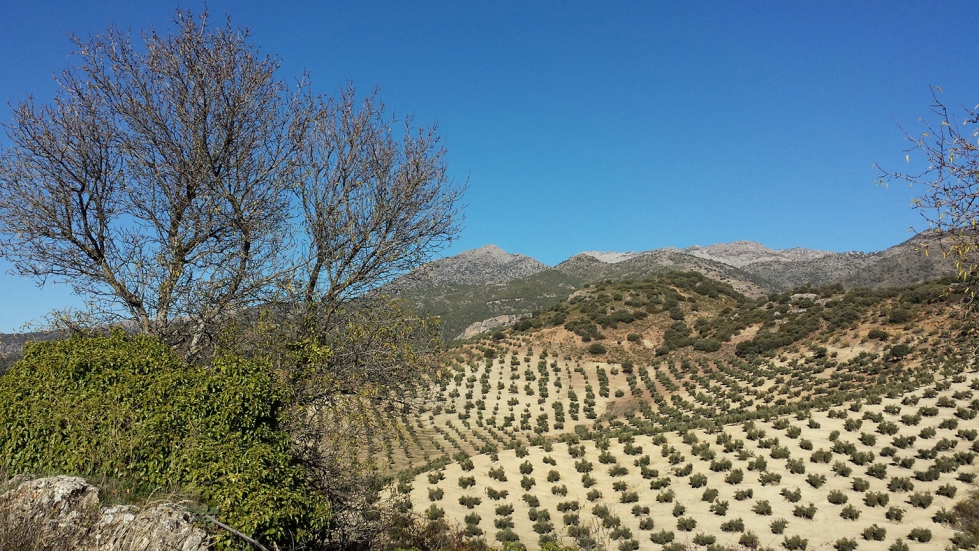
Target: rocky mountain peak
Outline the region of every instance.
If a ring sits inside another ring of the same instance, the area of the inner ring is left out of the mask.
[[[475,249],[471,249],[452,256],[429,262],[396,283],[400,287],[414,288],[445,284],[482,285],[504,283],[511,280],[529,276],[550,267],[526,255],[508,253],[496,245],[489,244]]]

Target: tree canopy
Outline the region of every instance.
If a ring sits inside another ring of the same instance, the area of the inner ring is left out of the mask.
[[[135,39],[115,26],[96,36],[74,38],[73,65],[55,77],[59,87],[53,101],[45,104],[29,98],[15,106],[11,122],[5,128],[9,144],[0,153],[0,253],[21,275],[67,282],[90,303],[86,315],[97,324],[132,319],[141,332],[156,335],[193,357],[214,340],[220,320],[259,304],[301,301],[307,313],[328,314],[341,304],[413,268],[458,235],[462,189],[447,174],[445,151],[436,128],[389,117],[375,90],[363,97],[348,82],[336,98],[314,94],[305,74],[292,85],[278,77],[279,59],[261,53],[246,30],[212,25],[207,17],[178,11],[173,33],[146,32]]]

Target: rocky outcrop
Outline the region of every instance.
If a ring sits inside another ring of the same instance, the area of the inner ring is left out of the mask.
[[[0,487],[8,489],[0,495],[0,547],[31,549],[38,542],[45,542],[45,549],[68,549],[88,551],[205,551],[209,545],[209,539],[205,531],[194,525],[194,516],[175,504],[163,503],[144,508],[121,505],[102,508],[98,496],[98,488],[77,477],[56,476],[33,480],[23,477],[16,477]]]
[[[470,338],[480,334],[497,328],[511,325],[526,317],[530,317],[532,314],[516,314],[512,315],[504,315],[498,316],[474,323],[468,326],[457,338],[462,340]]]
[[[761,244],[750,241],[738,241],[731,243],[720,243],[702,247],[697,245],[683,249],[683,253],[715,261],[739,268],[758,262],[793,262],[808,261],[838,254],[833,252],[800,248],[784,249],[771,249]]]

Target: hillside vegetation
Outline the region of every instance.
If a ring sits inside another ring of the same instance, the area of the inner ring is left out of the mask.
[[[903,545],[968,544],[968,534],[956,531],[956,504],[973,491],[979,405],[972,342],[956,296],[945,296],[948,281],[879,290],[809,286],[749,299],[729,284],[693,273],[670,272],[644,279],[590,284],[533,317],[455,347],[445,368],[433,382],[429,400],[414,414],[404,415],[405,437],[378,442],[390,470],[402,473],[393,495],[433,522],[445,522],[496,545],[519,543],[532,549],[552,541],[588,548],[640,549],[721,545],[813,547],[904,549]]]
[[[510,254],[494,246],[482,247],[429,263],[388,286],[386,290],[399,294],[418,312],[439,317],[442,321],[442,335],[447,342],[472,336],[464,330],[475,324],[500,316],[527,315],[553,306],[587,284],[636,280],[670,272],[695,272],[715,281],[727,283],[736,291],[752,299],[773,293],[782,293],[810,284],[818,286],[841,285],[846,289],[900,287],[956,274],[954,261],[938,255],[925,255],[924,249],[940,250],[940,244],[934,236],[926,234],[885,250],[872,253],[818,251],[802,249],[773,250],[756,243],[744,241],[683,249],[667,248],[637,253],[583,253],[575,255],[552,268],[524,255]]]

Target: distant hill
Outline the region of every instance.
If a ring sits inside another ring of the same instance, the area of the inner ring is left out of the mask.
[[[749,298],[784,291],[807,284],[820,285],[839,283],[848,288],[902,286],[955,274],[954,261],[942,258],[938,241],[926,234],[879,252],[833,252],[800,248],[772,249],[751,240],[683,248],[670,247],[638,252],[586,251],[575,255],[553,267],[528,256],[507,252],[495,245],[488,245],[430,262],[387,285],[383,290],[399,296],[417,311],[441,317],[443,339],[447,341],[512,323],[516,318],[552,307],[585,285],[607,280],[618,281],[640,279],[668,271],[693,271],[729,285]],[[14,358],[25,339],[39,336],[0,335],[0,353]],[[927,256],[921,251],[925,246],[933,253]]]
[[[730,285],[739,292],[751,297],[787,290],[807,284],[820,285],[839,283],[848,288],[907,285],[954,274],[954,263],[938,254],[925,255],[921,250],[923,245],[937,253],[940,249],[935,239],[920,236],[880,252],[834,252],[800,248],[772,249],[751,240],[683,248],[670,247],[638,252],[587,251],[574,255],[553,268],[526,255],[509,253],[492,244],[431,262],[393,283],[388,289],[402,296],[417,310],[441,317],[444,337],[449,340],[459,337],[467,330],[490,328],[513,319],[504,317],[528,314],[548,307],[567,297],[582,285],[607,280],[618,281],[643,278],[667,271],[693,271]]]
[[[931,237],[917,237],[883,251],[871,253],[852,252],[827,254],[809,259],[790,261],[761,260],[744,265],[743,269],[765,281],[774,290],[784,290],[809,283],[816,285],[840,283],[849,288],[858,287],[886,287],[912,284],[956,273],[953,260],[942,258],[939,241]],[[928,248],[931,254],[924,254],[923,248]]]
[[[487,245],[479,248],[468,250],[453,256],[436,260],[428,263],[410,274],[395,281],[392,286],[399,289],[418,289],[450,284],[461,285],[488,285],[505,283],[512,280],[530,276],[548,269],[547,265],[528,256],[508,253],[495,245]]]

